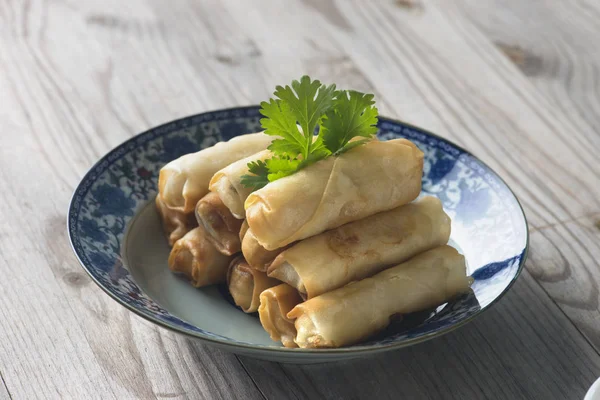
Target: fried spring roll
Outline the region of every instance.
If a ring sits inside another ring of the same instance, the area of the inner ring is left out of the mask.
[[[302,348],[340,347],[353,344],[365,339],[385,328],[390,322],[390,317],[396,314],[406,314],[427,309],[439,305],[468,290],[469,282],[466,273],[465,259],[454,248],[444,245],[421,254],[404,263],[383,271],[370,278],[351,283],[346,286],[313,298],[294,307],[287,317],[294,320],[297,333],[295,343]]]
[[[266,272],[269,266],[276,256],[282,252],[285,248],[278,249],[271,251],[267,250],[258,243],[251,229],[247,228],[242,240],[241,247],[242,253],[250,266],[255,269],[261,271]]]
[[[169,268],[174,272],[181,273],[187,277],[195,287],[201,287],[226,281],[227,271],[232,257],[221,254],[207,238],[207,234],[202,227],[197,227],[189,232],[182,238],[177,241],[171,251],[168,261]]]
[[[187,233],[198,225],[194,216],[193,213],[189,214],[185,214],[181,212],[167,208],[158,195],[155,200],[155,203],[157,210],[162,222],[163,229],[168,240],[169,246],[173,246],[175,242],[181,238]]]
[[[232,163],[226,167],[215,173],[210,182],[209,189],[213,192],[217,193],[225,205],[231,212],[233,216],[239,219],[245,219],[244,202],[253,189],[246,187],[241,184],[241,177],[249,172],[247,164],[253,161],[264,160],[273,154],[268,150],[264,150],[245,158]]]
[[[239,306],[244,312],[248,313],[257,312],[260,303],[259,296],[263,291],[280,283],[277,279],[270,278],[263,272],[251,268],[241,255],[232,260],[227,275],[227,282],[230,293],[234,300],[235,304]]]
[[[283,283],[263,291],[260,295],[260,305],[258,309],[260,321],[263,327],[274,341],[281,341],[284,346],[292,348],[298,347],[294,341],[297,332],[295,327],[293,321],[287,318],[287,314],[297,305],[303,301],[296,290],[287,284]]]
[[[423,167],[423,153],[411,142],[405,139],[397,139],[385,142],[373,141],[348,151],[339,156],[330,157],[315,163],[291,175],[275,181],[250,194],[245,202],[246,216],[249,226],[259,243],[268,250],[275,250],[298,240],[306,238],[382,211],[393,209],[414,200],[420,192]]]
[[[199,200],[208,193],[208,188],[210,180],[217,171],[236,161],[256,153],[267,148],[273,138],[263,133],[255,133],[236,137],[226,142],[221,142],[195,153],[188,154],[170,162],[160,170],[158,187],[161,198],[167,207],[185,213],[193,212],[194,208]]]
[[[451,221],[444,211],[439,199],[428,196],[411,203],[386,212],[382,212],[300,241],[278,255],[268,268],[268,275],[289,284],[310,298],[343,286],[351,281],[359,280],[379,272],[388,266],[400,263],[422,252],[447,243],[450,236]]]
[[[241,251],[241,244],[239,236],[240,229],[243,221],[234,217],[229,210],[223,203],[217,194],[210,192],[197,203],[195,211],[197,222],[204,228],[208,235],[207,237],[216,248],[222,253],[229,256]]]

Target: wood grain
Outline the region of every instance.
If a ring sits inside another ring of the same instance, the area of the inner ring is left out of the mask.
[[[410,398],[580,398],[600,371],[598,355],[577,329],[598,347],[598,219],[600,215],[597,154],[598,135],[588,129],[595,121],[596,93],[580,82],[567,85],[568,99],[558,103],[554,92],[544,92],[542,82],[555,82],[546,76],[547,57],[541,50],[530,50],[543,61],[515,52],[529,67],[516,66],[495,43],[463,10],[467,0],[447,5],[431,1],[384,1],[371,4],[355,0],[324,2],[313,0],[243,2],[232,0],[180,1],[173,4],[154,0],[61,1],[0,1],[0,141],[0,180],[6,189],[0,193],[0,304],[0,334],[0,397],[25,398],[370,398],[397,398],[399,393]],[[467,147],[504,176],[523,202],[533,229],[531,255],[527,271],[503,301],[479,320],[439,340],[372,359],[327,366],[291,366],[241,359],[160,329],[133,316],[102,293],[83,272],[71,252],[64,228],[69,197],[82,175],[101,155],[134,134],[166,121],[205,110],[255,103],[269,96],[271,88],[305,73],[376,94],[381,113],[426,127]],[[591,57],[585,68],[574,67],[592,44],[585,48],[562,46],[559,54],[568,54],[573,71],[595,71],[597,61]],[[559,28],[579,40],[584,28],[564,23]],[[584,110],[584,122],[574,124],[574,107]],[[502,43],[531,48],[527,43],[504,39]],[[596,82],[595,72],[588,72],[583,82]],[[546,0],[555,10],[561,10],[558,0]],[[580,23],[593,33],[593,20]],[[587,2],[575,7],[593,7]]]
[[[10,400],[12,399],[10,394],[7,389],[4,381],[2,377],[0,376],[2,383],[0,386],[0,400]]]
[[[600,102],[598,82],[600,78],[600,46],[595,39],[599,28],[600,3],[592,1],[576,1],[572,2],[544,1],[523,2],[510,0],[460,0],[456,2],[462,11],[528,78],[540,93],[559,110],[564,117],[597,149],[600,145],[600,136],[595,128],[600,122]]]
[[[596,349],[600,349],[599,282],[598,272],[600,268],[600,213],[583,217],[566,223],[548,226],[532,232],[530,237],[531,243],[530,261],[528,269],[536,280],[541,283],[546,291],[584,334]]]
[[[569,133],[575,135],[571,141],[585,144],[591,149],[600,149],[600,136],[596,127],[600,121],[600,110],[598,98],[598,81],[600,77],[600,47],[595,39],[599,26],[596,16],[600,15],[600,8],[597,2],[579,1],[569,3],[559,2],[524,2],[504,0],[487,0],[481,1],[461,0],[456,2],[461,10],[506,56],[514,65],[524,73],[544,100],[552,105],[570,126]],[[600,266],[598,262],[598,214],[596,209],[577,218],[569,218],[564,224],[548,223],[541,226],[531,236],[532,250],[528,267],[535,278],[570,317],[596,348],[600,350],[600,319],[598,313],[600,277],[597,273]],[[600,187],[599,163],[595,161],[590,171],[580,170],[581,175],[587,173],[595,180],[594,186]]]

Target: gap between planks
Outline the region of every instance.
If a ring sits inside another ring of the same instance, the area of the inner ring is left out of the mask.
[[[529,228],[529,232],[531,233],[539,231],[550,228],[552,228],[570,223],[577,223],[577,221],[586,218],[592,218],[594,226],[600,230],[600,212],[590,212],[592,213],[587,213],[578,217],[574,217],[569,219],[560,221],[553,223],[544,225],[537,227],[533,227]]]
[[[4,379],[2,372],[0,370],[0,379],[2,383],[0,387],[0,400],[5,400],[9,399],[12,400],[12,396]]]

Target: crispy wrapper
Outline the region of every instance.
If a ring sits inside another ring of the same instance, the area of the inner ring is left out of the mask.
[[[197,227],[189,232],[182,238],[176,242],[171,251],[168,261],[169,268],[174,272],[183,274],[188,278],[195,287],[200,287],[225,282],[228,268],[232,257],[221,254],[211,242],[207,239],[207,234],[202,227]]]
[[[444,245],[421,254],[404,263],[383,271],[375,275],[313,298],[297,305],[286,317],[294,320],[297,333],[295,341],[300,348],[340,347],[357,343],[382,330],[389,324],[391,316],[421,311],[439,305],[468,290],[470,282],[466,274],[465,259],[454,248]]]
[[[244,220],[240,229],[239,236],[240,242],[242,242],[244,237],[247,232],[249,228],[246,220]]]
[[[263,291],[260,295],[260,306],[258,310],[261,323],[263,327],[274,341],[281,341],[285,347],[298,347],[294,341],[297,332],[293,322],[286,315],[298,304],[302,302],[302,299],[296,290],[287,284],[283,283]]]
[[[240,229],[243,221],[234,217],[229,210],[223,203],[217,194],[210,192],[196,204],[195,215],[198,223],[202,226],[208,234],[208,238],[219,251],[226,255],[233,255],[241,250],[241,244],[239,236]]]
[[[450,237],[451,221],[444,211],[439,199],[429,196],[389,211],[382,212],[300,241],[278,255],[268,268],[268,275],[287,283],[294,287],[301,293],[311,298],[343,286],[347,283],[373,275],[389,266],[398,264],[422,252],[447,243]]]
[[[266,272],[268,268],[278,254],[280,254],[285,248],[278,249],[271,251],[267,250],[258,243],[251,229],[246,229],[241,244],[242,253],[249,264],[253,268],[260,271]]]
[[[273,154],[268,150],[264,150],[250,156],[232,163],[226,167],[217,172],[212,178],[209,185],[209,189],[213,192],[217,193],[225,205],[231,212],[233,216],[239,219],[245,219],[244,203],[247,198],[254,189],[246,187],[241,184],[241,177],[249,172],[247,164],[253,161],[264,160],[270,157]]]
[[[244,312],[248,313],[257,312],[259,305],[259,296],[265,290],[280,283],[278,280],[268,277],[265,272],[258,271],[250,267],[242,256],[238,256],[232,260],[229,268],[227,278],[229,291],[234,300],[235,304],[239,306]]]
[[[249,226],[257,240],[266,250],[273,250],[283,247],[295,241],[306,238],[382,211],[393,209],[414,200],[420,192],[423,167],[423,153],[411,142],[404,138],[384,142],[372,141],[340,155],[317,162],[291,175],[270,183],[264,187],[251,193],[245,201],[246,216]]]
[[[255,133],[236,137],[226,142],[221,142],[195,153],[187,154],[167,164],[160,170],[158,187],[160,196],[166,207],[185,213],[192,213],[198,201],[207,194],[210,180],[217,171],[236,161],[258,152],[267,148],[273,138],[263,133]]]
[[[160,198],[158,195],[155,200],[156,208],[161,219],[162,225],[170,247],[173,246],[175,242],[183,237],[187,233],[198,225],[193,213],[186,214],[176,210],[172,210],[166,207]]]

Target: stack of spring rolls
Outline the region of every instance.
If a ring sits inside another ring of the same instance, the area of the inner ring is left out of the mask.
[[[271,155],[267,147],[273,138],[261,133],[244,135],[173,161],[161,169],[156,203],[170,246],[169,269],[184,275],[197,287],[225,282],[236,304],[247,314],[258,311],[261,323],[273,340],[282,342],[285,347],[327,348],[351,345],[366,339],[389,325],[391,317],[424,310],[439,305],[468,290],[469,286],[464,257],[447,244],[450,234],[450,219],[443,210],[441,202],[432,196],[415,200],[420,193],[424,154],[409,140],[399,139],[383,142],[374,140],[340,155],[327,158],[255,191],[241,185],[241,176],[248,173],[248,162],[267,159]]]

